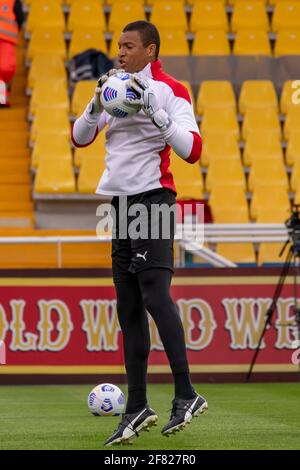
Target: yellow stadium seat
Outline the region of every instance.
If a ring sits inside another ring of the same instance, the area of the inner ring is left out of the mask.
[[[288,211],[290,208],[290,204],[288,192],[285,187],[278,187],[275,185],[273,186],[260,186],[255,188],[253,193],[251,202],[250,206],[250,210],[251,218],[255,220],[257,218],[259,211],[275,210],[279,211]],[[260,212],[260,217],[262,217],[262,213]]]
[[[270,208],[258,207],[257,210],[256,223],[284,223],[290,216],[290,206],[287,207],[289,208],[279,207],[279,208],[272,206],[274,207]]]
[[[199,3],[206,2],[207,0],[186,0],[186,4],[191,6],[195,6]],[[213,0],[212,1],[224,4],[227,2],[224,0]],[[160,0],[155,0],[158,1]],[[212,0],[209,0],[210,1]]]
[[[296,190],[295,189],[295,194],[294,203],[300,205],[300,183],[298,180]]]
[[[221,30],[227,32],[229,28],[228,21],[224,6],[221,2],[211,1],[205,1],[199,2],[195,4],[192,12],[191,19],[190,28],[192,32],[194,32],[205,29],[210,30]]]
[[[68,20],[68,31],[73,32],[77,29],[81,30],[80,29],[84,27],[85,31],[92,29],[97,29],[100,31],[106,31],[106,23],[105,18],[101,4],[98,0],[88,0],[82,1],[83,0],[78,0],[72,3],[70,12]]]
[[[280,30],[277,35],[277,39],[275,45],[274,56],[277,57],[284,55],[300,55],[300,29],[298,30]]]
[[[161,30],[160,33],[161,44],[160,47],[160,56],[185,56],[189,55],[189,46],[184,31],[177,31]]]
[[[41,160],[50,158],[54,160],[58,158],[66,160],[72,162],[72,156],[70,144],[69,140],[69,136],[59,134],[55,132],[49,139],[49,134],[41,133],[37,135],[34,147],[32,152],[31,163],[31,168],[37,168]]]
[[[221,131],[225,133],[234,135],[238,141],[240,136],[239,126],[237,120],[236,113],[232,109],[214,108],[210,109],[207,109],[202,120],[201,125],[201,132],[205,138],[206,132],[217,131]]]
[[[280,100],[280,107],[281,113],[286,114],[288,113],[289,109],[300,105],[300,80],[289,80],[284,83],[284,84]]]
[[[300,133],[300,105],[289,109],[289,110],[284,123],[284,137],[287,141],[290,137],[294,132]]]
[[[57,135],[69,137],[71,132],[70,125],[67,113],[64,109],[57,108],[39,108],[36,113],[34,121],[33,121],[30,133],[30,141],[34,142],[40,134],[47,134],[48,138],[50,139],[52,135]]]
[[[34,116],[39,108],[48,108],[62,109],[68,112],[69,108],[69,101],[68,94],[66,86],[62,83],[55,80],[40,80],[36,85],[34,89],[31,97],[30,106],[30,114]]]
[[[244,188],[237,186],[230,186],[214,185],[210,193],[209,200],[209,204],[212,210],[214,218],[214,222],[218,222],[221,223],[225,222],[225,219],[230,217],[233,223],[233,218],[236,222],[240,221],[233,216],[234,211],[237,211],[237,218],[240,219],[244,218],[249,219],[248,210],[248,206],[245,192]],[[222,213],[225,213],[223,218]]]
[[[231,134],[227,135],[222,133],[219,138],[215,138],[215,136],[212,138],[207,137],[204,139],[202,152],[201,161],[202,166],[209,166],[211,162],[213,162],[221,160],[240,161],[240,157],[241,158],[239,145],[235,137]]]
[[[292,171],[291,180],[291,187],[292,191],[296,192],[299,185],[300,177],[300,159],[298,160],[297,160],[293,167]]]
[[[281,252],[283,245],[283,243],[260,243],[259,245],[258,258],[257,262],[259,266],[260,265],[270,263],[284,263],[286,255],[284,254],[280,257],[279,255]]]
[[[34,56],[31,64],[29,73],[28,78],[28,88],[31,89],[33,88],[36,82],[40,80],[51,79],[63,82],[66,86],[67,82],[67,75],[64,63],[61,57],[55,55],[51,56],[43,55]]]
[[[75,193],[75,179],[71,162],[64,160],[59,160],[43,159],[39,164],[36,174],[34,185],[34,189],[35,193]]]
[[[272,17],[272,31],[275,32],[286,29],[291,30],[295,30],[300,29],[300,2],[291,0],[289,1],[283,1],[276,3],[275,10]]]
[[[52,3],[57,3],[59,5],[63,5],[65,2],[67,5],[67,0],[24,0],[25,5],[30,6],[31,6],[35,3],[40,3],[44,2],[46,3],[50,1]]]
[[[86,29],[78,28],[73,31],[72,37],[70,42],[69,55],[69,59],[80,53],[88,49],[94,49],[99,50],[107,54],[107,45],[102,30],[95,28]]]
[[[57,56],[66,61],[67,52],[66,51],[66,44],[64,38],[63,32],[58,30],[44,29],[42,30],[36,30],[32,33],[27,52],[27,56],[29,60],[32,60],[34,56],[39,55],[53,56]]]
[[[231,31],[236,32],[242,30],[259,30],[267,32],[269,31],[269,22],[268,18],[264,4],[259,2],[250,0],[250,1],[236,2],[231,20]]]
[[[226,186],[239,187],[245,190],[246,186],[244,171],[240,161],[228,161],[216,161],[212,162],[208,168],[206,178],[205,185],[208,192],[212,191],[216,186]]]
[[[103,172],[105,169],[105,163],[104,158],[97,155],[96,156],[92,155],[87,155],[82,159],[78,181],[78,189],[79,193],[87,193],[94,194],[96,190],[98,184]]]
[[[255,253],[254,249],[253,244],[249,243],[218,243],[216,253],[236,263],[241,264],[251,264],[255,263]]]
[[[65,31],[65,21],[63,12],[60,4],[56,2],[49,0],[42,0],[39,2],[34,2],[31,7],[27,18],[26,27],[27,31],[31,33],[35,30],[40,29],[54,29],[63,32]]]
[[[77,117],[82,114],[87,105],[94,95],[95,89],[98,81],[92,81],[88,80],[86,81],[81,81],[76,83],[72,99],[71,106],[71,114]]]
[[[213,222],[216,223],[249,223],[249,221],[248,208],[244,206],[242,207],[238,207],[227,209],[226,207],[225,209],[221,207],[212,208]]]
[[[267,32],[259,30],[258,31],[252,30],[239,30],[236,35],[236,37],[233,48],[233,53],[236,55],[258,55],[271,56],[271,47]]]
[[[255,160],[252,165],[248,181],[249,189],[251,191],[255,191],[259,187],[273,187],[277,185],[278,189],[281,188],[288,190],[289,186],[287,175],[284,164],[285,163],[277,161],[270,166],[270,160],[266,160]]]
[[[154,23],[158,28],[160,30],[164,28],[170,29],[177,30],[187,31],[188,28],[187,23],[187,19],[183,4],[181,1],[173,0],[163,0],[158,2],[153,5],[150,21]]]
[[[139,20],[145,20],[145,14],[143,5],[139,2],[135,1],[128,1],[120,0],[117,4],[113,4],[112,6],[108,24],[108,30],[111,32],[122,30],[124,26],[128,23]]]
[[[194,104],[194,96],[192,88],[190,83],[186,80],[182,80],[180,81],[181,83],[187,90],[193,104]]]
[[[236,110],[236,104],[235,97],[233,89],[231,82],[227,81],[203,81],[200,86],[198,95],[197,100],[197,113],[201,115],[205,113],[206,109],[213,108],[224,108],[229,109],[235,112]]]
[[[196,32],[192,47],[192,55],[205,55],[212,56],[217,55],[217,56],[230,54],[230,47],[226,32],[220,30],[218,31],[209,31],[204,30]]]
[[[177,199],[193,199],[198,200],[203,198],[203,181],[201,172],[200,167],[198,163],[190,164],[186,162],[178,156],[172,151],[170,159],[170,170],[173,176],[175,185],[177,190]]]
[[[289,136],[289,139],[286,151],[286,160],[287,164],[293,166],[296,162],[300,160],[300,132],[294,132],[292,131]]]
[[[290,2],[290,0],[268,0],[268,4],[273,6],[279,4],[277,3],[286,2],[284,1]],[[299,2],[300,0],[293,0],[293,2],[295,1]]]
[[[242,139],[247,140],[250,131],[259,130],[272,131],[273,129],[281,140],[281,129],[277,112],[273,109],[263,108],[258,111],[255,109],[249,109],[244,118],[242,126]]]
[[[244,149],[243,158],[245,166],[251,166],[253,162],[257,160],[264,159],[264,160],[269,159],[271,165],[277,161],[283,161],[283,152],[280,139],[278,137],[274,139],[273,133],[270,133],[258,130],[259,131],[251,133],[247,140]]]
[[[276,93],[275,88],[272,81],[266,80],[247,80],[243,82],[239,98],[239,110],[241,114],[245,114],[248,109],[254,108],[258,111],[258,108],[264,108],[273,109],[278,113],[278,102]]]
[[[249,3],[249,0],[227,0],[227,4],[230,5],[236,6],[237,4],[242,3],[244,2]],[[251,2],[255,2],[266,3],[266,0],[251,0]]]
[[[105,146],[106,140],[105,133],[106,129],[103,129],[98,135],[94,142],[88,146],[79,148],[75,148],[74,161],[76,167],[80,167],[84,159],[87,158],[95,159],[104,160],[106,152]]]

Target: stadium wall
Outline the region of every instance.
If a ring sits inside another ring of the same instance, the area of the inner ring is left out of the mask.
[[[6,350],[6,364],[0,365],[0,384],[65,383],[96,383],[104,381],[123,384],[125,380],[123,362],[122,339],[117,319],[115,294],[110,270],[18,270],[0,271],[0,339],[4,342]],[[184,325],[191,372],[195,381],[218,382],[244,381],[257,344],[280,272],[279,268],[200,268],[176,270],[172,285],[172,295],[176,303]],[[295,338],[295,329],[293,313],[294,293],[293,276],[290,272],[282,291],[271,326],[266,333],[252,378],[253,381],[299,380],[299,365],[294,364],[292,343]],[[156,328],[150,318],[150,326],[152,345],[149,364],[149,382],[171,382],[170,370]]]

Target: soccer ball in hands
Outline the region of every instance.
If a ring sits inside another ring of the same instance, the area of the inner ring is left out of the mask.
[[[115,385],[108,383],[104,383],[99,385],[98,385],[89,393],[88,398],[88,405],[89,409],[93,415],[98,416],[117,416],[123,413],[125,408],[125,397],[122,391]]]
[[[102,88],[101,97],[101,102],[105,110],[109,114],[114,117],[121,118],[132,116],[137,113],[141,109],[141,105],[129,105],[123,102],[127,98],[133,98],[137,97],[140,98],[135,90],[127,86],[130,81],[132,76],[132,75],[128,73],[124,72],[120,72],[116,74],[109,77],[105,83]]]

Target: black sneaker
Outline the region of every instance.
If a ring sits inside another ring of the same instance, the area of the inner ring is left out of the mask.
[[[180,431],[188,424],[190,423],[193,417],[196,417],[204,412],[208,407],[206,400],[201,396],[197,394],[195,397],[189,400],[179,399],[174,399],[172,403],[172,410],[169,422],[166,424],[162,430],[162,434],[167,437],[170,435]]]
[[[139,436],[138,432],[145,431],[149,431],[149,428],[157,425],[158,416],[156,414],[152,409],[147,406],[143,410],[136,413],[128,414],[124,414],[120,423],[117,430],[109,437],[105,443],[106,446],[114,445],[119,444],[130,444],[133,440]]]

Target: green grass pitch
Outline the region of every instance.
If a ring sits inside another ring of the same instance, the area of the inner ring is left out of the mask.
[[[169,438],[161,437],[160,430],[168,419],[173,392],[172,385],[150,385],[148,395],[150,405],[155,409],[159,416],[159,424],[148,433],[142,433],[132,446],[115,447],[118,449],[174,450],[215,449],[300,449],[300,384],[277,384],[213,384],[197,385],[196,389],[207,398],[209,406],[208,412],[193,420],[187,429]],[[120,418],[116,417],[95,417],[89,414],[86,402],[87,396],[93,385],[70,385],[66,386],[0,386],[0,449],[105,449],[103,443],[116,427]],[[124,392],[126,387],[121,386]]]

